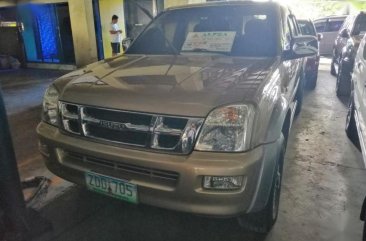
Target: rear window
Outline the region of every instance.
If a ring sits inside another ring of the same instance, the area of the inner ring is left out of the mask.
[[[320,33],[325,32],[338,32],[342,26],[344,22],[344,20],[340,19],[331,19],[327,21],[317,22],[315,22],[315,25],[316,31]]]
[[[256,5],[237,5],[200,7],[171,10],[164,13],[150,24],[144,31],[133,43],[127,51],[128,54],[177,54],[188,55],[193,53],[206,54],[218,54],[234,56],[253,56],[260,57],[277,55],[278,48],[278,21],[276,17],[275,8],[271,6]]]

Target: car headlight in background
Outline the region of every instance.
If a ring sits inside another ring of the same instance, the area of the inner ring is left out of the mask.
[[[213,110],[208,116],[205,121],[198,139],[195,149],[201,151],[235,152],[239,152],[247,150],[250,148],[250,141],[255,111],[253,105],[231,105],[229,106],[223,107]]]
[[[58,105],[59,93],[56,88],[52,85],[46,90],[43,101],[42,117],[42,120],[52,125],[58,125]]]

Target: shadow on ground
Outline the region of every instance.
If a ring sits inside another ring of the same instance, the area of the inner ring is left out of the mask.
[[[127,203],[97,194],[92,193],[80,187],[75,187],[70,189],[58,198],[48,204],[41,210],[41,214],[47,219],[52,220],[54,228],[53,232],[46,235],[41,240],[76,241],[86,240],[90,241],[99,240],[120,240],[127,241],[146,240],[153,241],[170,240],[179,241],[198,240],[202,241],[207,240],[213,241],[218,240],[232,241],[241,240],[262,241],[266,238],[264,236],[246,232],[239,228],[235,219],[218,219],[196,216],[157,208],[143,205],[136,205]]]

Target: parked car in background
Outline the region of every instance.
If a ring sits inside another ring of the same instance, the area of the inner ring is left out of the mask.
[[[40,150],[46,161],[46,165],[53,173],[96,192],[134,203],[143,203],[185,212],[222,217],[237,217],[240,225],[248,230],[267,233],[275,223],[278,214],[284,156],[291,125],[295,115],[301,110],[303,94],[304,59],[317,53],[315,36],[301,36],[296,19],[289,9],[275,2],[270,1],[262,2],[243,1],[239,2],[221,2],[182,6],[164,11],[133,41],[124,55],[96,63],[56,80],[47,90],[44,97],[42,120],[37,129],[40,141]]]
[[[331,69],[332,74],[337,74],[336,88],[336,92],[337,96],[349,96],[351,89],[351,78],[352,72],[354,68],[354,62],[355,58],[360,42],[364,35],[366,31],[366,14],[362,12],[361,13],[347,17],[346,21],[340,30],[334,46],[334,52],[332,60]]]
[[[365,145],[366,137],[366,85],[365,86],[366,80],[366,35],[361,42],[358,50],[355,57],[355,63],[354,69],[352,75],[351,88],[351,92],[349,104],[349,108],[347,117],[346,122],[346,133],[349,138],[355,145],[361,149],[363,155],[363,159],[366,167],[366,143]]]
[[[316,87],[318,76],[318,71],[319,67],[320,57],[319,51],[313,56],[307,57],[306,60],[305,71],[306,85],[309,89],[313,89]],[[308,35],[316,37],[318,39],[317,46],[318,50],[319,48],[319,43],[322,39],[323,37],[321,33],[317,33],[314,25],[312,21],[313,20],[307,19],[309,20],[299,19],[298,22],[301,32],[304,35]]]
[[[323,39],[320,43],[319,49],[320,55],[327,56],[331,56],[332,54],[334,42],[341,27],[343,23],[346,18],[346,16],[328,16],[330,17],[326,17],[314,20],[314,23],[317,33],[321,33],[323,35]]]
[[[354,69],[352,74],[351,89],[350,101],[349,108],[346,120],[346,125],[345,129],[347,135],[354,144],[361,150],[364,164],[366,168],[366,100],[366,56],[366,34],[359,45],[359,47],[355,57],[355,62]],[[363,240],[366,241],[366,198],[365,198],[360,215],[360,219],[365,222],[364,227],[363,236]]]

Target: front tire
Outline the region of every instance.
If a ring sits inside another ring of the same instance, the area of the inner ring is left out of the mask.
[[[279,206],[281,189],[282,175],[283,170],[284,156],[286,148],[286,139],[282,144],[280,152],[279,157],[276,163],[270,195],[267,203],[264,209],[260,211],[255,213],[251,213],[238,217],[238,222],[241,227],[249,231],[264,234],[270,232],[277,219],[279,211]]]
[[[349,72],[350,71],[347,71],[342,63],[341,62],[339,69],[339,71],[337,77],[336,88],[336,92],[337,96],[349,96],[351,92],[351,76]]]
[[[336,76],[337,76],[336,69],[335,70],[335,65],[334,56],[331,63],[331,70],[330,71],[331,75]]]
[[[314,90],[316,88],[318,76],[318,72],[316,72],[316,73],[307,79],[307,88],[311,90]]]

